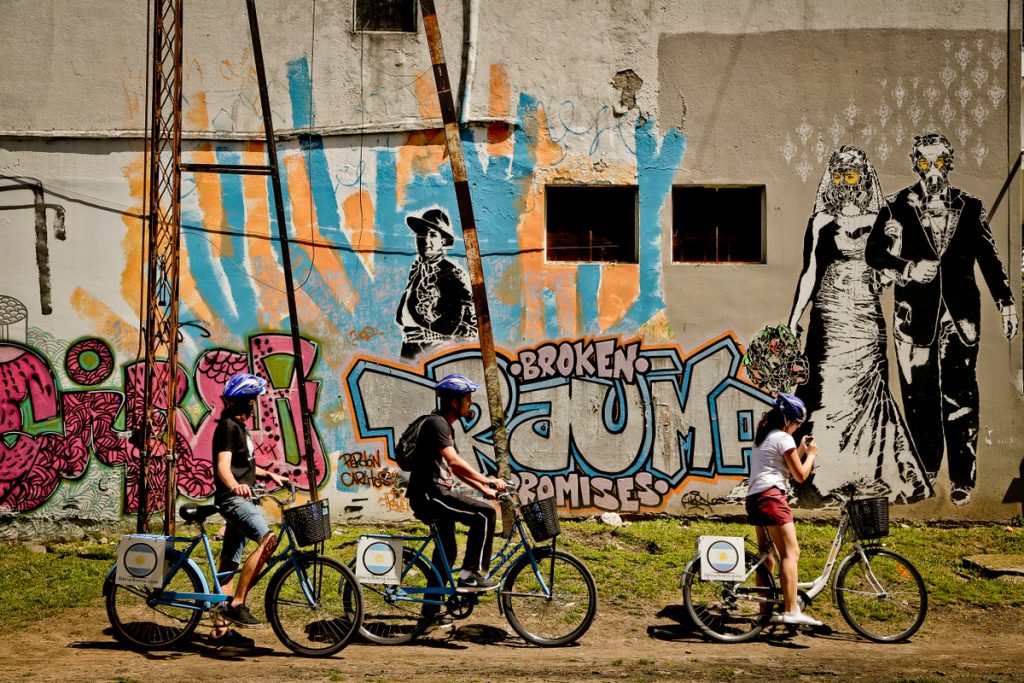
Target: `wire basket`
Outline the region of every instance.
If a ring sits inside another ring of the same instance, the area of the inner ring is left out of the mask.
[[[283,518],[294,533],[295,541],[298,546],[310,546],[326,541],[331,535],[331,529],[329,507],[328,501],[325,499],[293,507],[283,510]]]
[[[880,538],[889,534],[889,500],[883,496],[874,498],[862,499],[852,501],[849,508],[851,520],[856,533],[860,539],[865,540]]]
[[[522,515],[535,541],[539,543],[553,538],[560,534],[560,528],[555,497],[550,497],[542,500],[538,500],[522,505]]]

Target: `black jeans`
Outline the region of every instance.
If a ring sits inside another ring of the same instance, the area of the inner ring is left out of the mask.
[[[457,546],[454,523],[459,522],[469,527],[468,540],[461,569],[484,572],[489,568],[492,551],[496,515],[494,507],[487,502],[451,491],[441,487],[433,487],[429,490],[408,492],[408,496],[411,507],[417,518],[436,527],[440,536],[441,546],[435,547],[432,561],[440,572],[445,557],[452,567],[457,555]],[[423,614],[429,615],[436,613],[440,608],[435,605],[424,605]],[[436,579],[428,575],[428,585],[436,587]]]

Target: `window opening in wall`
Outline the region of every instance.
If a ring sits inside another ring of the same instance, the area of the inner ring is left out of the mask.
[[[354,9],[354,25],[356,31],[373,32],[410,32],[415,33],[417,29],[417,10],[418,6],[416,0],[355,0]]]
[[[583,186],[547,185],[546,190],[546,253],[548,261],[605,262],[637,263],[637,186]]]
[[[673,261],[683,263],[764,263],[764,186],[681,186],[673,188],[673,210],[672,243]]]

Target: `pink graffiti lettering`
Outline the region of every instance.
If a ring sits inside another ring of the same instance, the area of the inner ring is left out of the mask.
[[[125,467],[125,513],[137,511],[139,506],[141,444],[120,438],[116,423],[124,407],[126,428],[137,429],[143,418],[144,362],[131,363],[123,368],[123,392],[108,390],[60,392],[48,361],[33,350],[8,342],[0,342],[0,507],[17,511],[33,510],[43,504],[63,480],[82,476],[92,454],[105,465]],[[228,377],[245,369],[269,380],[268,392],[258,399],[258,416],[251,426],[257,444],[256,461],[263,468],[287,476],[302,489],[325,481],[328,462],[318,434],[311,434],[315,472],[309,477],[301,452],[303,441],[295,372],[286,377],[275,376],[270,367],[283,355],[291,357],[291,337],[271,334],[251,337],[247,354],[221,349],[208,350],[198,359],[192,378],[183,367],[177,367],[176,402],[181,407],[194,381],[197,397],[208,412],[194,426],[185,410],[175,410],[177,485],[180,494],[200,500],[213,493],[212,439],[220,409],[220,396]],[[148,497],[147,509],[154,512],[162,509],[166,482],[166,399],[158,390],[153,396],[157,408],[147,452],[148,489],[157,493]],[[83,384],[99,381],[106,369],[106,345],[98,340],[84,340],[71,347],[78,350],[67,366],[77,372],[83,352],[96,353],[94,372],[85,368],[74,379]],[[308,378],[318,354],[314,343],[303,341],[303,371]],[[158,385],[165,385],[170,372],[167,362],[158,362],[154,368]],[[307,399],[314,414],[319,382],[307,381]],[[285,362],[274,367],[290,367]]]

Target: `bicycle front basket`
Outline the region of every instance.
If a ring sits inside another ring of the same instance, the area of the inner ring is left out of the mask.
[[[310,546],[327,540],[331,535],[329,505],[327,499],[285,509],[283,515],[285,520],[294,533],[297,546]]]
[[[877,497],[852,501],[849,508],[851,520],[856,533],[860,539],[867,540],[885,537],[889,532],[889,500],[884,497]]]
[[[539,543],[551,539],[560,534],[560,529],[555,496],[541,500],[537,500],[523,505],[522,510],[523,517],[535,541]]]

